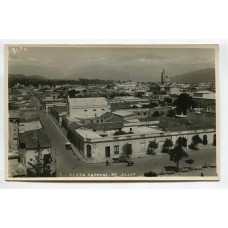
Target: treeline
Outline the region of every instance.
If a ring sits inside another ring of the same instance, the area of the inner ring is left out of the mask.
[[[40,85],[50,85],[48,86],[63,85],[67,84],[74,85],[80,85],[84,86],[93,85],[100,85],[111,84],[115,81],[111,80],[104,80],[96,79],[80,78],[77,80],[65,80],[51,79],[53,80],[48,79],[38,76],[29,76],[19,75],[21,76],[13,75],[9,75],[9,81],[8,79],[9,87],[12,87],[16,85],[17,83],[22,84],[26,86],[33,85],[34,87],[38,87],[40,83]]]
[[[87,86],[88,85],[102,85],[111,84],[115,81],[112,80],[108,80],[94,79],[83,78],[79,78],[77,82],[79,85]]]

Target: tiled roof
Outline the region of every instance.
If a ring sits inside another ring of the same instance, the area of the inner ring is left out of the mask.
[[[59,113],[59,114],[63,112],[67,112],[67,107],[65,106],[55,106],[55,105],[51,107],[52,109]]]
[[[19,118],[20,116],[20,112],[18,111],[13,110],[9,110],[9,118]]]
[[[22,118],[20,119],[20,123],[27,123],[31,122],[40,121],[40,118],[39,117],[36,117],[28,119]]]
[[[26,145],[26,149],[36,149],[38,145],[38,140],[39,138],[40,148],[50,148],[51,146],[50,141],[46,134],[45,134],[43,130],[32,130],[34,131],[30,131],[20,134],[19,133],[20,143],[25,143]]]
[[[80,128],[81,126],[82,128],[82,125],[76,122],[72,122],[74,123],[70,123],[68,126],[69,129],[73,131]]]

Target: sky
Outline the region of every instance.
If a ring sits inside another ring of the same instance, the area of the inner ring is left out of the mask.
[[[93,47],[77,47],[73,46],[55,47],[44,47],[38,46],[34,47],[22,46],[12,46],[8,48],[8,65],[9,73],[15,74],[38,75],[51,79],[67,79],[72,78],[77,79],[78,77],[97,78],[110,80],[121,79],[129,79],[145,81],[156,80],[160,78],[160,73],[164,67],[169,77],[197,70],[215,67],[215,53],[213,48],[167,48],[137,47]]]

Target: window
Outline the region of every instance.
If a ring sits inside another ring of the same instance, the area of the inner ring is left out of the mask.
[[[87,110],[84,110],[84,112],[87,112]]]
[[[91,123],[93,123],[93,120],[91,120]]]
[[[146,112],[144,112],[144,115],[146,115]]]
[[[99,120],[97,120],[97,123],[99,123]]]
[[[114,154],[119,154],[119,145],[115,145],[117,146],[114,146]]]
[[[96,112],[96,109],[94,109],[92,110]]]
[[[140,113],[138,113],[138,116],[140,116]]]

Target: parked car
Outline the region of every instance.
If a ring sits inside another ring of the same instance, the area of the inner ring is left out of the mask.
[[[112,159],[114,163],[119,163],[120,162],[127,163],[129,160],[129,158],[124,156],[120,156],[116,157],[113,157]]]
[[[119,157],[114,157],[112,158],[113,162],[114,163],[119,163]]]
[[[199,166],[195,167],[195,170],[202,170],[203,169],[202,166]]]
[[[66,142],[65,144],[65,148],[68,150],[72,150],[72,146],[70,142]]]
[[[209,167],[214,168],[216,167],[216,164],[213,163],[209,165]]]
[[[128,166],[133,166],[134,164],[134,162],[130,160],[128,160],[127,163]]]

